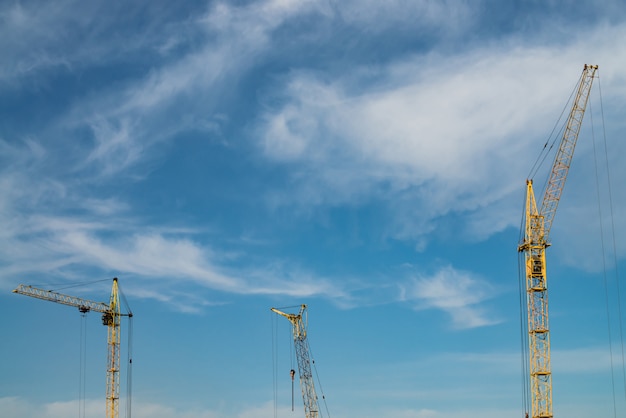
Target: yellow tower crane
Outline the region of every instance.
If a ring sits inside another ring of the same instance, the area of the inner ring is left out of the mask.
[[[552,168],[539,211],[535,198],[532,180],[527,180],[524,235],[522,243],[518,247],[518,251],[524,253],[527,302],[529,363],[531,407],[532,418],[553,418],[550,346],[550,338],[548,320],[548,302],[545,249],[550,246],[549,234],[570,166],[593,81],[598,65],[585,65],[569,117]]]
[[[122,316],[132,317],[132,312],[124,313],[121,312],[118,286],[118,279],[114,277],[109,304],[87,300],[21,284],[12,292],[15,293],[62,304],[77,307],[81,313],[93,311],[102,313],[102,322],[108,329],[108,349],[106,379],[106,418],[118,418],[119,414],[118,402],[119,398],[120,343],[120,328]]]
[[[300,382],[303,397],[305,413],[305,418],[319,418],[319,407],[312,374],[307,337],[306,323],[307,321],[306,313],[307,305],[301,304],[299,314],[292,314],[283,312],[275,308],[271,308],[272,311],[286,318],[291,322],[299,372]]]

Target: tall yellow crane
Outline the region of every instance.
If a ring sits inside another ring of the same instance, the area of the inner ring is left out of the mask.
[[[308,346],[306,325],[307,327],[306,304],[301,304],[299,314],[285,313],[275,308],[271,308],[272,311],[286,318],[291,322],[295,348],[298,365],[300,381],[304,404],[305,414],[305,418],[318,418],[319,414],[319,407],[312,374]]]
[[[125,313],[121,312],[118,284],[118,279],[114,277],[109,304],[87,300],[21,284],[12,292],[15,293],[62,304],[77,307],[82,314],[91,311],[102,313],[102,322],[108,329],[108,348],[106,378],[106,418],[119,418],[119,381],[120,359],[120,328],[122,316],[133,317],[131,312]]]
[[[553,165],[539,211],[535,198],[532,180],[527,180],[524,235],[522,243],[518,247],[518,251],[524,253],[525,263],[525,275],[527,302],[529,363],[531,407],[532,418],[552,418],[552,384],[550,350],[550,339],[548,319],[548,302],[545,249],[550,246],[549,235],[552,224],[568,173],[595,74],[598,69],[598,65],[585,65],[580,80],[577,91]]]

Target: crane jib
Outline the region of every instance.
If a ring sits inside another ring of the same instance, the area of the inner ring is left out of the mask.
[[[106,303],[92,301],[51,291],[36,288],[31,286],[24,285],[20,285],[12,292],[41,299],[76,307],[83,311],[93,311],[103,313],[111,311],[111,308]]]
[[[570,114],[557,152],[554,161],[543,198],[539,213],[544,219],[544,233],[545,239],[547,242],[555,214],[559,203],[573,156],[583,119],[593,80],[598,67],[597,65],[585,65]]]
[[[305,316],[307,305],[301,304],[299,314],[292,314],[283,312],[275,308],[271,308],[272,311],[288,319],[291,323],[300,379],[302,393],[305,412],[305,418],[318,418],[319,414],[319,406],[312,373],[311,368],[311,362],[308,343],[306,335],[306,316]]]
[[[102,313],[102,319],[103,325],[107,326],[108,333],[107,342],[108,347],[106,377],[106,418],[119,418],[119,392],[120,348],[120,317],[125,316],[131,318],[132,312],[122,314],[120,310],[120,300],[119,296],[117,278],[114,279],[109,303],[97,302],[63,294],[26,285],[20,285],[12,292],[19,294],[50,301],[78,308],[81,313],[93,311]]]
[[[550,337],[548,315],[548,296],[545,249],[549,246],[549,234],[571,163],[594,77],[598,66],[585,64],[576,95],[552,168],[539,211],[535,199],[532,180],[527,180],[524,234],[523,242],[518,246],[518,251],[524,252],[525,265],[526,303],[528,343],[528,365],[531,418],[552,418],[552,382],[550,348]]]

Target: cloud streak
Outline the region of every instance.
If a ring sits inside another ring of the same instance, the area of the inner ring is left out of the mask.
[[[331,298],[345,299],[349,296],[341,287],[305,271],[282,265],[271,266],[267,268],[239,269],[229,272],[228,259],[224,259],[225,254],[213,251],[208,247],[195,242],[184,235],[155,232],[147,233],[138,232],[131,235],[118,231],[114,234],[111,224],[99,224],[50,218],[38,220],[32,231],[38,238],[39,255],[37,263],[23,263],[21,268],[16,267],[20,259],[29,260],[33,254],[33,239],[24,241],[14,238],[13,267],[0,268],[7,276],[31,274],[38,276],[45,272],[50,276],[79,276],[81,270],[86,268],[97,269],[103,274],[127,276],[142,280],[149,280],[154,284],[167,287],[176,284],[185,295],[186,284],[227,293],[246,295],[283,295],[297,297],[324,296]],[[157,292],[149,293],[133,290],[137,285],[129,285],[126,290],[136,295],[174,303],[180,298],[164,300]],[[198,309],[208,302],[193,296],[192,291],[186,298]],[[105,233],[111,238],[105,239],[97,236]],[[186,309],[191,304],[186,302],[180,306]]]
[[[247,157],[285,172],[286,186],[261,191],[269,208],[322,208],[378,202],[385,208],[385,236],[411,241],[422,252],[446,215],[460,215],[464,239],[481,240],[519,223],[518,199],[532,152],[529,137],[542,137],[552,110],[561,106],[570,86],[561,80],[573,79],[583,62],[598,63],[609,69],[602,75],[617,94],[626,90],[624,78],[615,70],[623,56],[602,44],[602,38],[621,39],[626,32],[624,25],[606,25],[563,44],[538,44],[514,35],[482,47],[436,53],[431,48],[376,63],[357,61],[350,67],[308,68],[294,64],[277,69],[251,100]],[[242,7],[216,2],[196,19],[178,17],[161,36],[152,24],[141,39],[126,46],[129,51],[140,51],[150,66],[76,98],[49,122],[49,133],[0,141],[7,164],[1,171],[0,186],[7,199],[2,203],[0,217],[10,227],[2,232],[7,244],[5,274],[52,270],[61,275],[73,268],[93,266],[103,271],[119,270],[138,276],[178,277],[198,286],[239,294],[323,295],[348,301],[350,287],[283,260],[264,260],[259,268],[235,267],[214,247],[192,239],[192,234],[169,234],[167,225],[146,231],[129,198],[110,190],[123,181],[141,182],[167,150],[158,146],[174,142],[179,134],[193,130],[218,135],[231,116],[228,96],[239,94],[238,84],[273,61],[276,49],[294,47],[280,34],[285,27],[308,21],[330,29],[335,19],[344,19],[353,28],[377,27],[361,35],[371,40],[410,15],[393,6],[401,4],[420,16],[425,28],[440,27],[454,9],[454,20],[475,24],[473,11],[449,3],[373,4],[364,10],[357,2],[333,3],[277,1],[254,2]],[[451,270],[430,281],[416,281],[409,292],[423,306],[445,310],[459,328],[492,323],[479,308],[481,301],[462,300],[461,293],[477,279]],[[28,26],[53,29],[77,20],[70,1],[40,12],[17,4],[0,9],[11,33],[24,35],[23,42],[31,45],[42,40],[40,32],[27,33]],[[54,62],[67,62],[66,68],[87,69],[101,65],[113,44],[99,42],[110,24],[106,17],[70,56],[58,52],[71,36],[64,30],[41,46]],[[18,69],[3,75],[3,80],[24,80],[36,72],[45,83],[47,66],[24,58],[19,65],[35,69],[30,73]],[[313,24],[309,32],[298,33],[306,46],[325,37]],[[450,283],[457,294],[437,294],[437,287]],[[3,47],[16,57],[23,47],[5,42]],[[95,198],[89,189],[107,186],[107,195]],[[377,18],[386,7],[395,12],[387,20]],[[84,29],[97,13],[90,8],[90,18],[78,26]],[[129,55],[121,52],[116,59],[127,62]],[[79,216],[67,217],[68,209]]]
[[[273,405],[269,402],[258,405],[239,408],[231,415],[227,412],[221,412],[217,410],[186,408],[178,408],[166,404],[141,401],[135,401],[132,408],[133,416],[140,418],[220,418],[235,418],[272,417],[274,413]],[[64,418],[74,415],[79,409],[79,400],[38,404],[19,397],[2,397],[0,401],[0,406],[5,414],[13,418],[30,418],[36,416],[42,418]],[[94,418],[102,416],[105,409],[104,400],[86,399],[84,408],[85,418]],[[284,416],[291,412],[291,408],[284,406],[280,406],[277,411]]]
[[[339,291],[325,280],[289,278],[287,283],[283,277],[257,277],[255,282],[239,278],[241,272],[229,274],[226,267],[218,267],[210,261],[214,255],[210,249],[185,237],[146,232],[128,214],[133,208],[116,195],[93,199],[86,191],[91,187],[116,182],[132,173],[134,168],[152,159],[153,145],[170,140],[186,129],[216,129],[211,121],[221,92],[225,92],[269,47],[272,31],[286,20],[301,13],[315,12],[318,7],[315,2],[269,1],[238,8],[217,2],[202,17],[180,23],[192,26],[204,42],[173,61],[165,60],[142,78],[118,80],[111,90],[80,98],[51,130],[58,136],[69,135],[69,140],[55,139],[62,150],[43,145],[45,137],[28,140],[22,149],[3,141],[3,148],[14,156],[2,172],[2,188],[7,198],[1,217],[15,228],[5,232],[6,241],[11,244],[11,262],[4,272],[14,274],[51,270],[58,274],[89,266],[105,271],[120,271],[139,276],[175,277],[204,287],[242,294],[280,294],[299,295],[332,294]],[[71,12],[73,2],[65,2],[46,13],[19,5],[3,8],[2,17],[10,24],[11,38],[24,27],[51,28],[58,22],[73,21],[78,16]],[[108,44],[101,45],[93,30],[73,56],[59,56],[59,60],[75,64],[84,59],[83,66],[97,65],[106,54]],[[141,49],[162,43],[170,45],[166,50],[180,46],[177,39],[165,41],[155,33],[148,31],[142,45],[126,46]],[[82,141],[71,147],[74,153],[71,158],[64,154],[66,148],[86,126],[91,133],[93,144]],[[63,39],[46,39],[45,51],[60,54],[59,45],[67,45]],[[27,73],[17,70],[4,76],[7,80],[25,78]],[[66,209],[82,209],[78,215],[70,218],[62,214]],[[55,177],[44,180],[52,162],[56,162]],[[39,34],[25,32],[24,42],[33,43]],[[43,76],[46,66],[32,63],[27,66],[34,68]],[[24,207],[41,208],[28,215],[20,215]],[[91,46],[96,54],[87,59],[85,53]],[[31,258],[37,252],[37,262],[22,262]],[[52,31],[64,39],[69,33]],[[167,36],[179,35],[176,31],[166,31]],[[111,24],[104,15],[101,25]],[[30,162],[26,170],[19,160]],[[177,110],[182,100],[186,111]]]
[[[419,310],[424,309],[436,309],[446,312],[451,318],[453,327],[460,329],[465,329],[485,326],[499,323],[500,320],[480,305],[494,295],[490,285],[485,281],[475,277],[470,273],[459,271],[449,266],[441,269],[431,276],[418,277],[402,288],[402,300],[415,303],[415,308]]]
[[[266,110],[258,126],[261,148],[267,158],[290,167],[295,188],[274,201],[286,205],[339,205],[366,200],[387,200],[390,188],[400,215],[404,201],[415,209],[407,215],[423,219],[411,228],[394,227],[393,236],[414,239],[429,232],[431,222],[449,213],[465,215],[468,221],[466,233],[482,239],[518,223],[518,201],[510,198],[518,195],[534,155],[563,104],[584,63],[600,62],[607,67],[607,80],[616,82],[615,91],[624,89],[624,83],[613,72],[617,62],[611,47],[602,48],[600,39],[624,36],[626,26],[602,27],[585,38],[576,38],[568,45],[537,45],[513,38],[494,46],[476,48],[455,56],[431,53],[419,54],[373,68],[363,65],[331,80],[313,71],[294,71],[288,78],[280,94],[282,105]],[[498,220],[486,224],[472,214],[479,211],[484,218]],[[408,220],[405,214],[400,221],[404,226]]]

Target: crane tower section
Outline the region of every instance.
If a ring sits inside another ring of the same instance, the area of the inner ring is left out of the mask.
[[[291,322],[298,367],[305,412],[305,418],[319,418],[319,408],[311,367],[307,337],[306,322],[306,313],[307,305],[301,304],[299,314],[292,314],[283,312],[275,308],[271,308],[272,311],[286,318]]]
[[[525,277],[527,301],[528,336],[531,414],[532,418],[553,418],[552,397],[552,382],[548,309],[548,300],[545,250],[549,245],[549,234],[571,163],[591,88],[598,66],[585,64],[573,104],[552,168],[540,208],[535,198],[532,180],[527,180],[524,232],[523,242],[518,246],[518,251],[524,253],[525,265]]]
[[[119,391],[120,381],[119,377],[120,365],[120,328],[122,316],[132,317],[132,313],[122,313],[121,310],[117,278],[114,278],[109,304],[84,299],[26,285],[21,284],[12,292],[65,305],[76,307],[83,313],[91,311],[102,313],[102,322],[108,329],[108,341],[106,380],[106,418],[119,418]]]

